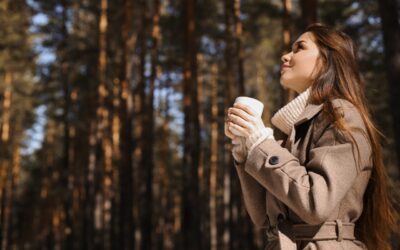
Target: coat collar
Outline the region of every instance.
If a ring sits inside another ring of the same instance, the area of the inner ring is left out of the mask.
[[[297,126],[311,119],[312,118],[321,111],[323,107],[323,103],[321,104],[314,104],[308,103],[310,104],[307,104],[303,111],[299,116],[296,121],[295,120],[294,126]]]

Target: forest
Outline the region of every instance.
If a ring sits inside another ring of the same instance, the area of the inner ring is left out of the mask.
[[[266,242],[265,232],[253,226],[244,206],[242,193],[231,153],[231,141],[224,134],[224,121],[226,110],[237,96],[245,95],[259,99],[264,103],[263,121],[269,126],[273,113],[296,95],[283,88],[279,82],[281,57],[309,24],[318,22],[332,26],[348,34],[357,45],[359,65],[364,80],[368,102],[373,119],[381,133],[384,159],[396,208],[400,212],[400,2],[395,0],[365,1],[333,0],[40,0],[0,0],[0,242],[2,250],[37,249],[49,250],[102,249],[106,250],[205,249],[263,249]],[[393,239],[393,250],[400,245],[399,239]]]

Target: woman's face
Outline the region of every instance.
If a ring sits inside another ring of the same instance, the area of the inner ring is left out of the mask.
[[[311,32],[306,32],[301,35],[292,46],[292,50],[290,53],[283,55],[281,59],[283,63],[281,67],[281,76],[280,80],[281,84],[285,87],[293,90],[300,93],[307,89],[311,85],[313,78],[317,72],[317,64],[319,56],[319,50],[313,39]]]

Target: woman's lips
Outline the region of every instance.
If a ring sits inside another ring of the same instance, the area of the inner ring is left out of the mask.
[[[290,66],[286,65],[281,65],[281,72],[288,68],[290,68]]]

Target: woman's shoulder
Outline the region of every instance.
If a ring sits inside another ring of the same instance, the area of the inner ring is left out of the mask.
[[[346,123],[352,124],[356,124],[363,125],[364,123],[361,114],[360,110],[351,102],[345,99],[340,98],[336,98],[331,101],[332,105],[332,108],[339,114],[341,118],[343,118]],[[335,121],[332,121],[332,114],[327,111],[323,111],[321,112],[317,115],[316,120],[321,123],[326,123],[326,125],[330,124]]]
[[[366,131],[366,127],[360,111],[354,104],[349,101],[345,99],[339,98],[332,100],[332,106],[335,111],[339,114],[339,119],[341,119],[340,123],[344,124],[346,128],[350,129],[352,131],[357,130],[363,133],[367,132]],[[338,122],[337,120],[334,120],[334,116],[326,111],[322,111],[315,117],[314,126],[317,138],[321,135],[328,130],[336,131],[340,133],[341,129],[337,126]]]
[[[339,98],[337,98],[332,100],[332,106],[335,108],[340,109],[344,111],[351,111],[359,113],[359,112],[356,106],[351,102],[345,99]]]
[[[337,98],[332,101],[332,105],[334,109],[337,109],[339,113],[344,120],[344,121],[348,126],[353,127],[361,127],[365,130],[365,125],[360,110],[351,102],[345,99]]]

